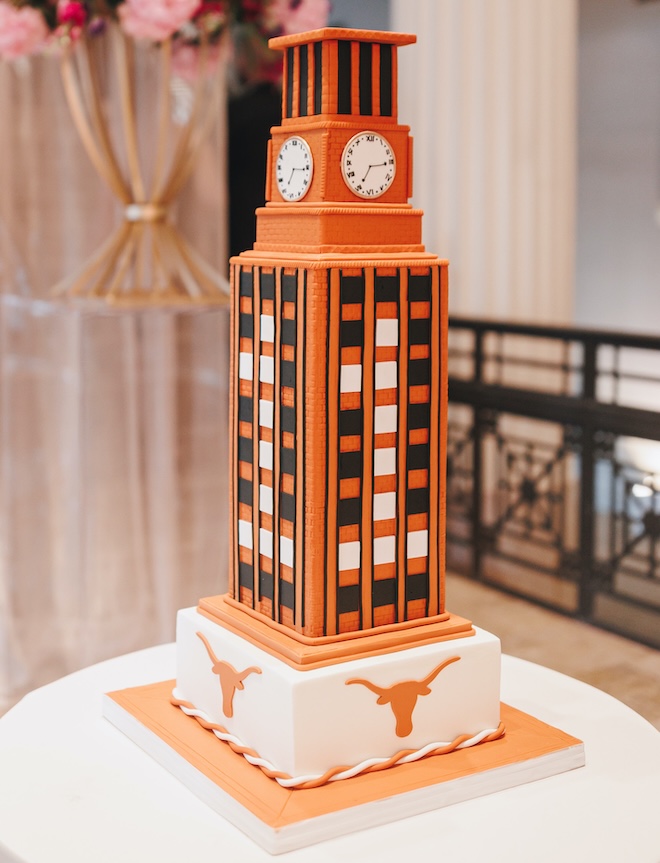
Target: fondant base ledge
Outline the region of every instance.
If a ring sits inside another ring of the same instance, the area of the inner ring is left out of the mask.
[[[169,702],[174,681],[170,680],[108,694],[104,700],[104,716],[223,817],[271,853],[278,854],[343,835],[555,775],[584,765],[584,748],[581,741],[510,706],[501,704],[502,719],[508,729],[504,737],[482,746],[435,757],[312,789],[291,790],[281,787]]]

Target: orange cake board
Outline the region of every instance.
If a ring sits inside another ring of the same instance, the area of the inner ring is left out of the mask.
[[[317,842],[551,776],[585,765],[584,746],[580,740],[508,705],[502,704],[502,719],[507,729],[504,737],[488,743],[310,789],[286,790],[169,702],[174,680],[109,693],[104,700],[104,716],[186,785],[191,791],[268,851],[275,854],[310,845]]]

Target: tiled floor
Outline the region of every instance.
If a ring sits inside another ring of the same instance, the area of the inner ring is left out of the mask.
[[[541,664],[586,682],[609,693],[635,710],[660,730],[660,651],[571,619],[459,576],[447,575],[447,607],[451,611],[471,619],[475,624],[496,634],[501,638],[503,652]]]

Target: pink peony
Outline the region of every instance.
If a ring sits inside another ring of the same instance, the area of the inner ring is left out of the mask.
[[[57,19],[60,24],[67,24],[74,28],[78,28],[82,27],[86,20],[87,16],[87,12],[83,4],[74,0],[58,0],[57,7]]]
[[[199,6],[199,0],[127,0],[119,5],[118,10],[122,27],[127,34],[137,39],[147,39],[157,41],[162,41],[172,35],[193,17]]]
[[[274,0],[268,12],[269,16],[275,25],[273,29],[279,30],[285,34],[298,33],[321,28],[326,26],[330,10],[329,0]]]
[[[39,11],[31,7],[25,7],[18,9],[0,0],[0,57],[7,59],[13,59],[33,53],[41,48],[47,39],[49,31],[44,18]]]

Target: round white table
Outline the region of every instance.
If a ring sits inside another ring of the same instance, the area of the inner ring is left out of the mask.
[[[0,861],[30,863],[165,863],[234,861],[248,863],[276,860],[315,863],[334,861],[479,861],[515,863],[583,863],[597,859],[601,863],[660,863],[660,733],[629,708],[599,690],[545,668],[504,655],[502,666],[502,700],[584,740],[588,766],[529,784],[322,843],[273,858],[209,808],[100,715],[104,692],[175,677],[175,645],[167,645],[124,656],[87,668],[31,693],[0,719]]]

